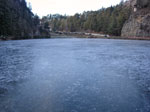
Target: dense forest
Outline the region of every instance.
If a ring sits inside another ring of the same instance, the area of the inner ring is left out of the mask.
[[[130,7],[127,7],[124,2],[121,2],[121,3],[115,6],[112,6],[107,8],[103,8],[97,11],[91,11],[85,12],[81,14],[76,14],[73,16],[65,16],[57,14],[53,15],[49,15],[42,18],[43,19],[41,20],[50,25],[52,31],[56,31],[73,32],[95,32],[108,34],[112,35],[119,36],[121,35],[121,31],[123,26],[125,22],[129,18],[131,11]]]
[[[21,39],[34,38],[39,36],[43,34],[48,35],[48,31],[47,31],[43,28],[40,25],[40,20],[38,16],[33,14],[31,10],[31,6],[27,4],[25,0],[0,0],[0,39]]]
[[[78,14],[78,13],[73,16],[59,15],[61,14],[49,15],[45,16],[41,19],[36,15],[32,14],[32,9],[30,4],[27,4],[25,0],[0,0],[0,39],[24,39],[42,37],[50,37],[50,31],[54,32],[58,31],[69,32],[95,32],[104,34],[108,34],[118,36],[120,36],[122,28],[125,22],[129,17],[131,12],[130,7],[128,7],[124,5],[126,3],[122,2],[116,6],[112,6],[107,8],[101,8],[100,10],[83,12],[82,14]]]

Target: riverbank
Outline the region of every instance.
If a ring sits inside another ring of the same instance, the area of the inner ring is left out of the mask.
[[[28,37],[24,37],[20,38],[18,37],[4,36],[0,36],[0,41],[14,40],[20,40],[33,39],[47,39],[51,38],[51,34],[50,36],[40,36]]]
[[[116,36],[112,36],[105,34],[93,33],[89,33],[75,32],[54,32],[56,33],[51,33],[51,38],[54,38],[58,37],[56,38],[61,37],[59,38],[63,37],[62,38],[67,37],[71,38],[69,37],[83,38],[93,38],[108,39],[123,39],[127,40],[125,39],[130,40],[150,40],[150,37],[126,37]]]
[[[150,40],[150,37],[126,37],[116,36],[112,36],[104,34],[93,33],[89,33],[75,32],[52,32],[50,37],[44,37],[46,36],[41,37],[27,38],[21,38],[23,39],[11,37],[6,37],[0,38],[0,41],[14,40],[18,40],[33,39],[41,39],[56,38],[75,38],[73,37],[78,38],[91,38],[106,39],[117,39],[132,40]]]

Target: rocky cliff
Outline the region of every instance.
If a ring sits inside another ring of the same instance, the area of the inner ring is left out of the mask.
[[[127,20],[123,27],[122,32],[122,37],[126,37],[139,38],[150,38],[150,0],[130,0],[129,3],[133,10],[133,11],[129,19],[130,20]]]

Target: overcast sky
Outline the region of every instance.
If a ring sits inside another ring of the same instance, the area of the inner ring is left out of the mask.
[[[58,13],[61,14],[72,15],[76,13],[82,13],[84,11],[97,10],[103,7],[108,7],[112,5],[116,5],[116,4],[120,3],[121,0],[26,0],[26,1],[31,3],[32,7],[32,11],[42,17],[43,16],[49,14],[54,14]]]

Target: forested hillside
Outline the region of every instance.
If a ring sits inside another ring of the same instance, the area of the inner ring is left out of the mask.
[[[41,35],[41,32],[39,31],[40,27],[40,21],[38,17],[39,16],[34,16],[34,15],[31,10],[31,8],[27,7],[27,4],[25,0],[0,0],[0,39],[20,39],[33,38]]]
[[[118,36],[122,35],[121,34],[121,32],[123,25],[128,18],[129,18],[131,10],[130,11],[130,7],[127,7],[124,2],[121,2],[121,3],[115,6],[112,6],[108,8],[103,8],[97,11],[91,11],[85,12],[81,14],[76,14],[73,16],[63,16],[58,14],[54,15],[50,15],[43,17],[43,19],[42,20],[46,22],[47,21],[51,27],[52,30],[54,31],[58,31],[75,32],[95,32],[108,34]]]
[[[131,11],[131,7],[124,4],[126,4],[127,3],[121,2],[120,4],[106,8],[101,8],[100,10],[83,12],[82,14],[78,14],[78,13],[73,16],[68,16],[60,15],[58,14],[45,16],[40,20],[38,16],[33,14],[31,10],[31,7],[27,4],[25,0],[0,0],[0,39],[25,39],[29,38],[46,37],[50,37],[50,30],[56,32],[54,31],[73,32],[95,32],[99,33],[112,35],[116,36],[120,36],[121,35],[121,31],[124,24],[129,18]]]

